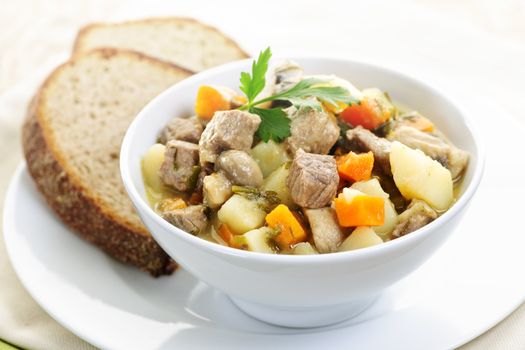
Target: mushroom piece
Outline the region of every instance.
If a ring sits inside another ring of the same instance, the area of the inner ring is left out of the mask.
[[[258,187],[262,185],[263,181],[263,174],[258,164],[250,155],[245,152],[236,150],[230,150],[221,153],[217,159],[216,168],[223,171],[228,179],[234,184],[244,186]]]
[[[392,232],[392,236],[396,238],[403,236],[416,230],[426,225],[436,219],[438,215],[434,209],[432,209],[425,201],[414,199],[416,200],[412,200],[410,204],[406,210],[398,216],[398,223]]]
[[[317,249],[320,253],[327,253],[336,252],[343,239],[343,234],[339,225],[338,225],[334,210],[328,206],[324,208],[314,209],[304,209],[303,211],[310,225],[314,242]]]

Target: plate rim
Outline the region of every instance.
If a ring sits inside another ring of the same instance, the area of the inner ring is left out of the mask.
[[[13,174],[8,186],[4,200],[3,223],[4,240],[8,257],[15,272],[22,285],[38,305],[52,318],[63,327],[83,340],[92,345],[101,348],[107,348],[106,344],[99,338],[91,334],[86,329],[69,324],[63,315],[44,300],[43,296],[39,294],[35,285],[29,282],[29,277],[22,272],[19,264],[22,264],[15,255],[17,240],[14,236],[17,234],[15,227],[14,202],[18,186],[22,186],[21,179],[25,170],[29,174],[25,161],[21,161]],[[486,322],[475,331],[454,344],[451,348],[455,348],[464,345],[490,330],[500,323],[521,305],[525,302],[525,294],[499,313],[499,317],[493,317],[490,322]],[[516,126],[523,130],[525,127],[514,118],[509,118]],[[67,226],[67,230],[71,231]]]
[[[12,238],[15,234],[14,206],[9,204],[14,202],[14,197],[16,193],[17,185],[21,185],[21,178],[25,170],[29,173],[25,160],[22,160],[17,166],[15,171],[12,176],[10,181],[4,198],[3,221],[2,229],[3,231],[3,237],[8,258],[14,271],[21,284],[31,297],[50,317],[67,330],[89,344],[102,349],[107,348],[94,337],[80,329],[75,328],[69,324],[57,313],[53,310],[52,306],[47,304],[35,289],[33,285],[28,281],[27,277],[21,271],[18,260],[15,256],[13,242],[16,242],[16,238]],[[70,231],[72,229],[66,228]]]

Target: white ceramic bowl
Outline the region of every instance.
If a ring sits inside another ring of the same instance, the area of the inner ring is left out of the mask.
[[[376,87],[388,92],[394,100],[411,107],[430,117],[435,123],[457,146],[470,152],[471,156],[459,199],[444,215],[418,231],[386,243],[357,251],[307,256],[273,255],[238,250],[209,242],[182,231],[165,221],[152,210],[147,202],[141,174],[141,158],[155,141],[159,132],[172,117],[192,115],[197,88],[204,84],[216,84],[237,88],[241,71],[248,71],[252,60],[244,60],[224,65],[193,76],[171,87],[150,102],[138,115],[126,133],[121,152],[121,173],[126,189],[144,223],[162,248],[183,267],[207,284],[229,295],[234,303],[247,313],[261,320],[274,324],[295,327],[310,327],[330,324],[350,318],[368,307],[386,288],[415,270],[432,255],[453,232],[478,186],[483,172],[483,159],[478,137],[474,134],[470,122],[461,110],[440,92],[428,85],[399,72],[367,64],[344,60],[316,58],[295,58],[308,74],[335,74],[352,82],[359,88]]]

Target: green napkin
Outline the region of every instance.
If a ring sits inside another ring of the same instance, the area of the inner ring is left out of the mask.
[[[0,350],[18,350],[19,348],[13,346],[7,343],[6,343],[0,339]]]

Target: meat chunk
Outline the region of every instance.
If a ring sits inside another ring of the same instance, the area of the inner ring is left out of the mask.
[[[389,153],[390,155],[391,142],[386,139],[378,137],[370,131],[360,126],[354,128],[347,131],[346,137],[350,144],[351,148],[353,148],[364,151],[371,151],[374,155],[374,161],[380,166],[384,173],[391,176],[392,174],[390,166]]]
[[[203,200],[206,205],[213,209],[215,209],[219,207],[231,197],[233,193],[232,190],[232,184],[223,172],[219,171],[210,175],[205,176],[203,182]]]
[[[253,136],[257,129],[261,121],[259,116],[247,112],[236,110],[216,112],[212,120],[209,122],[201,136],[199,143],[199,152],[201,164],[210,163],[214,163],[221,152],[228,150],[234,150],[249,151],[253,142]]]
[[[426,225],[431,222],[437,218],[437,214],[435,210],[430,207],[427,203],[421,200],[414,199],[405,211],[399,215],[398,219],[398,223],[394,229],[392,233],[392,237],[399,237],[405,235],[414,231]]]
[[[323,111],[319,111],[312,108],[303,108],[297,109],[292,106],[286,110],[291,120],[290,130],[292,135],[284,142],[289,151],[293,154],[300,148],[306,152],[320,154],[327,154],[337,141],[340,134],[340,129],[334,116]]]
[[[203,131],[203,127],[201,123],[194,117],[190,118],[174,118],[164,127],[159,135],[159,139],[160,143],[165,144],[171,140],[178,140],[185,141],[193,143],[198,143],[201,135]]]
[[[286,60],[279,63],[273,68],[273,72],[275,81],[274,90],[274,94],[280,93],[288,90],[294,86],[302,80],[303,76],[303,69],[295,62],[290,60]]]
[[[208,219],[206,215],[206,207],[203,205],[193,205],[181,209],[177,209],[161,213],[162,217],[170,223],[175,226],[191,234],[196,235],[202,232],[206,229],[208,223]]]
[[[449,143],[445,140],[436,135],[424,132],[412,127],[404,125],[398,125],[388,134],[387,139],[394,141],[399,141],[407,146],[415,149],[419,149],[427,155],[437,161],[450,170],[453,179],[458,178],[467,166],[469,156],[468,152],[459,149]]]
[[[305,209],[304,213],[308,220],[316,247],[320,253],[328,253],[335,252],[340,244],[343,240],[343,234],[339,226],[333,209],[329,207],[317,209]]]
[[[193,191],[196,185],[201,168],[199,165],[199,158],[198,156],[199,150],[197,145],[192,143],[177,140],[173,140],[168,142],[166,146],[164,162],[163,162],[159,171],[159,176],[165,184],[173,187],[179,191],[185,192],[188,191]]]
[[[257,163],[250,155],[245,152],[236,150],[230,150],[221,153],[217,159],[216,168],[222,170],[230,181],[234,184],[244,186],[259,187],[263,181],[263,175],[261,170]]]
[[[320,208],[328,205],[336,194],[339,178],[335,161],[333,156],[313,154],[305,152],[300,148],[297,152],[290,168],[290,173],[287,179],[287,185],[290,190],[291,196],[294,202],[302,207],[309,208]]]

